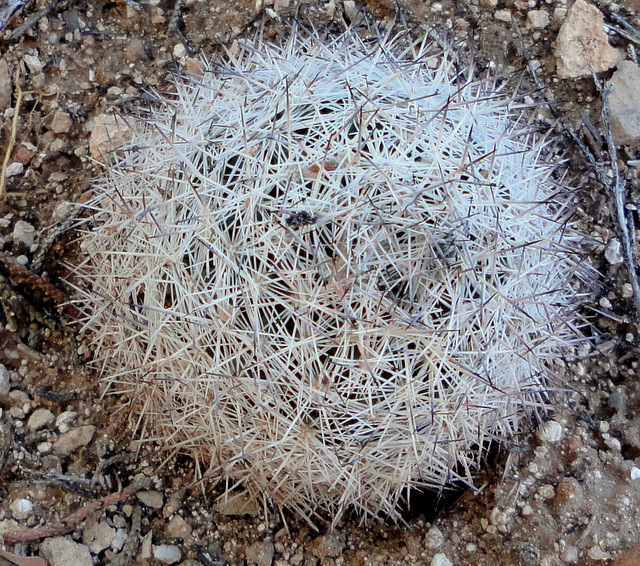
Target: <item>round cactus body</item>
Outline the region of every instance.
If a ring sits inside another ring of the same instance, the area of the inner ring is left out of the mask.
[[[209,475],[312,518],[317,513],[337,518],[349,507],[368,517],[397,515],[406,488],[469,483],[490,441],[507,439],[518,430],[522,417],[546,406],[550,362],[576,338],[570,281],[575,270],[577,234],[567,225],[568,207],[537,144],[518,123],[519,106],[492,83],[455,74],[449,60],[424,42],[405,42],[403,38],[367,44],[353,30],[338,39],[322,40],[295,32],[282,47],[254,40],[201,76],[178,80],[175,94],[154,106],[144,118],[133,123],[133,138],[95,188],[91,203],[93,227],[83,239],[87,257],[82,268],[86,321],[108,380],[132,402],[149,437],[195,455]]]

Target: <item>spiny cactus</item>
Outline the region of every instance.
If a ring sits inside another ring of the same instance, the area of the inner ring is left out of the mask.
[[[439,488],[459,481],[470,484],[489,442],[505,440],[518,430],[523,416],[546,407],[551,361],[577,339],[572,278],[577,268],[577,235],[568,222],[567,192],[552,179],[553,169],[543,158],[543,144],[535,141],[521,121],[522,105],[502,91],[498,83],[456,73],[449,58],[427,41],[410,41],[407,34],[366,43],[352,30],[333,40],[295,30],[281,47],[255,39],[218,62],[201,77],[182,77],[172,95],[158,101],[143,118],[132,122],[133,138],[94,187],[91,228],[84,236],[85,261],[78,269],[87,331],[94,336],[98,359],[113,390],[124,394],[139,414],[146,436],[195,455],[202,469],[232,488],[243,487],[311,520],[318,514],[338,518],[349,507],[366,517],[385,515],[397,518],[406,488]]]

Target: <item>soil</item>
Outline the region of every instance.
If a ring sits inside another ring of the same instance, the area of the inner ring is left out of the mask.
[[[182,565],[279,565],[519,565],[608,564],[640,542],[640,383],[638,379],[638,328],[625,265],[605,259],[606,246],[618,233],[613,196],[543,102],[554,99],[554,111],[583,138],[605,167],[608,159],[601,118],[601,101],[592,79],[558,79],[553,44],[563,19],[553,20],[544,29],[533,29],[527,17],[529,10],[568,7],[561,1],[482,0],[478,1],[368,0],[364,2],[276,0],[274,5],[246,0],[178,2],[180,19],[173,19],[174,3],[158,0],[139,6],[111,1],[35,0],[18,9],[0,33],[0,60],[7,64],[13,92],[6,109],[0,109],[0,158],[10,149],[10,162],[23,162],[24,172],[8,178],[0,203],[0,320],[0,362],[7,368],[11,391],[0,396],[0,532],[5,535],[5,548],[18,555],[37,556],[45,539],[61,534],[88,545],[88,533],[98,525],[121,530],[127,541],[121,551],[114,543],[94,553],[94,564],[161,564],[152,549],[164,544],[178,548]],[[95,116],[118,109],[152,89],[169,90],[173,73],[188,64],[188,55],[218,56],[224,47],[261,27],[273,41],[286,34],[291,18],[330,30],[365,13],[388,26],[392,20],[432,27],[474,59],[478,73],[519,73],[524,88],[540,105],[535,121],[556,131],[570,182],[578,188],[577,214],[586,237],[585,258],[600,274],[584,314],[592,324],[591,338],[578,353],[578,361],[558,361],[570,391],[555,414],[540,416],[556,425],[534,423],[506,449],[495,451],[477,481],[478,490],[414,497],[404,525],[385,524],[361,525],[356,517],[346,517],[332,533],[324,524],[311,527],[296,517],[247,501],[244,507],[216,503],[216,492],[193,480],[194,464],[187,456],[162,452],[162,446],[132,442],[131,431],[138,417],[120,409],[117,398],[103,396],[98,372],[90,367],[91,347],[80,337],[72,308],[60,306],[74,293],[69,265],[75,261],[77,234],[66,220],[70,203],[79,203],[103,167],[90,156],[89,139]],[[632,204],[640,198],[638,148],[620,148],[618,167]],[[614,11],[637,27],[634,0],[598,4],[608,23]],[[70,428],[88,433],[76,448],[51,450]],[[6,533],[38,527],[50,528],[34,540],[9,543]],[[545,92],[537,92],[520,49],[523,45],[536,65]],[[58,419],[35,430],[29,420],[37,409],[47,409]],[[104,501],[132,483],[142,489],[140,497]],[[522,31],[522,45],[502,13],[508,9]],[[612,33],[609,43],[623,53],[631,42]],[[21,515],[17,500],[31,501],[35,507]],[[58,524],[80,508],[86,515]],[[35,228],[36,241],[30,245],[27,226]]]

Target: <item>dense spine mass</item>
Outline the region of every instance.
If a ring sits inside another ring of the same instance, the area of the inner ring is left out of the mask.
[[[509,439],[523,416],[546,406],[550,362],[575,340],[574,292],[568,282],[576,268],[577,235],[567,223],[568,204],[541,155],[542,149],[518,123],[520,108],[493,83],[455,74],[449,59],[424,42],[407,42],[406,36],[367,45],[352,30],[336,40],[322,40],[295,32],[282,47],[255,40],[202,76],[180,79],[173,94],[135,124],[132,140],[95,188],[95,197],[89,204],[94,226],[83,239],[88,258],[81,267],[87,328],[92,332],[108,379],[138,410],[148,436],[191,452],[210,474],[311,518],[317,513],[339,517],[349,506],[366,516],[396,515],[406,487],[440,487],[459,481],[470,483],[489,441]]]

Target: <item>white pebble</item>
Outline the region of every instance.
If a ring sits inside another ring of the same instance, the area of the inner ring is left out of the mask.
[[[621,243],[618,239],[614,238],[609,242],[606,248],[604,253],[605,257],[609,264],[614,265],[621,263],[625,260],[624,259],[621,252],[622,248]]]
[[[633,466],[630,471],[630,476],[631,480],[635,480],[640,479],[640,468]]]
[[[186,56],[186,50],[184,46],[180,43],[174,46],[173,53],[174,57],[178,58],[179,59]]]
[[[6,172],[6,176],[7,178],[19,175],[23,173],[24,169],[24,167],[22,163],[18,162],[13,162],[7,167]]]
[[[542,424],[538,430],[537,434],[539,439],[544,442],[557,443],[562,439],[564,431],[562,425],[555,421],[549,421]]]
[[[153,547],[153,555],[155,559],[166,564],[173,564],[179,562],[181,558],[181,554],[180,550],[177,546],[171,545],[159,545]]]
[[[27,519],[33,510],[33,503],[29,500],[24,498],[20,498],[13,501],[10,506],[14,519],[18,520],[22,520]]]
[[[453,566],[453,564],[444,553],[437,553],[433,558],[430,563],[430,566]]]

